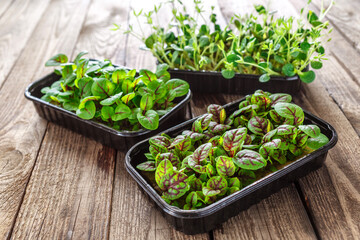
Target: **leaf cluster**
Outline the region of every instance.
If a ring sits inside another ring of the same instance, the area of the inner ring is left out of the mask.
[[[217,22],[216,15],[212,10],[207,21],[203,15],[203,1],[195,0],[195,14],[191,14],[179,0],[180,7],[169,6],[172,10],[172,20],[168,26],[164,27],[157,21],[152,20],[158,16],[161,6],[155,6],[153,11],[133,13],[138,20],[141,16],[146,19],[152,34],[144,36],[143,32],[137,33],[131,25],[124,33],[133,35],[143,41],[147,49],[151,51],[160,63],[166,63],[173,69],[221,71],[224,78],[233,78],[237,73],[261,75],[260,82],[266,82],[270,80],[270,76],[274,75],[291,77],[297,74],[304,83],[311,83],[315,78],[315,71],[308,70],[309,66],[314,69],[320,69],[325,59],[324,38],[333,29],[328,29],[329,23],[322,20],[333,4],[326,9],[321,9],[319,18],[313,11],[307,10],[310,0],[307,6],[301,10],[301,17],[297,21],[294,17],[284,18],[286,17],[274,18],[274,12],[269,12],[263,5],[255,5],[255,14],[241,16],[235,13],[223,29]],[[199,25],[199,19],[203,19],[206,24]]]
[[[73,62],[68,62],[67,56],[63,54],[58,54],[47,61],[45,66],[56,66],[55,73],[62,77],[50,86],[44,88],[40,91],[44,94],[41,99],[60,106],[67,110],[75,112],[77,116],[83,119],[93,119],[98,122],[103,123],[117,130],[123,130],[136,131],[142,128],[153,130],[158,128],[160,116],[164,115],[172,109],[175,104],[173,100],[188,93],[189,89],[188,83],[179,79],[170,79],[170,75],[167,71],[168,66],[165,64],[158,65],[155,73],[145,69],[141,69],[138,74],[135,69],[130,70],[120,67],[114,66],[110,60],[98,61],[82,58],[87,52],[80,52]]]
[[[139,170],[151,172],[155,175],[155,181],[163,199],[172,205],[185,209],[196,209],[206,206],[238,191],[265,175],[281,168],[286,164],[299,158],[325,145],[329,140],[320,130],[319,126],[311,124],[303,125],[304,113],[301,107],[291,102],[292,98],[287,94],[271,94],[258,89],[254,94],[248,95],[244,101],[240,102],[239,109],[227,115],[224,108],[218,105],[208,105],[207,114],[201,116],[194,121],[191,129],[183,131],[180,135],[172,138],[164,134],[149,139],[149,153],[144,154],[148,160],[136,166]]]

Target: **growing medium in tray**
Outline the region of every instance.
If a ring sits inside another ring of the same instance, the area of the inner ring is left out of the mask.
[[[56,66],[55,73],[61,76],[59,80],[55,82],[50,86],[45,87],[40,91],[44,94],[41,99],[51,103],[62,107],[67,110],[75,112],[77,116],[83,119],[92,119],[118,130],[123,130],[136,131],[142,128],[153,130],[157,129],[159,124],[159,117],[170,111],[175,104],[173,100],[188,93],[189,89],[188,83],[179,79],[170,79],[170,75],[167,71],[167,65],[163,64],[158,66],[155,73],[145,69],[142,69],[137,73],[135,69],[130,70],[122,67],[114,66],[110,60],[98,61],[82,58],[87,52],[80,52],[73,62],[68,62],[67,56],[63,54],[58,54],[46,62],[46,66]]]
[[[285,94],[272,94],[258,90],[252,95],[248,95],[244,101],[240,102],[239,109],[227,115],[224,108],[214,104],[207,107],[207,114],[203,115],[194,121],[191,128],[172,138],[164,134],[149,138],[149,153],[144,154],[148,160],[137,165],[138,170],[151,181],[152,185],[167,203],[188,210],[198,209],[204,207],[238,191],[268,174],[273,172],[323,146],[329,141],[317,125],[303,125],[304,115],[302,108],[291,102],[291,95]]]

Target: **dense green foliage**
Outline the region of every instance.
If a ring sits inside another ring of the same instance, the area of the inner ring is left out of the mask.
[[[325,60],[324,37],[332,31],[328,27],[329,23],[322,20],[333,4],[326,9],[321,9],[319,18],[314,12],[302,9],[300,19],[282,17],[274,18],[274,12],[270,12],[261,5],[254,6],[257,13],[243,16],[234,14],[227,26],[222,29],[217,23],[216,14],[210,13],[210,22],[203,16],[204,8],[202,1],[195,0],[195,13],[193,14],[179,1],[174,5],[174,1],[170,1],[170,7],[173,15],[169,25],[165,27],[156,20],[162,5],[155,6],[153,11],[134,13],[138,21],[140,29],[142,29],[140,22],[145,18],[149,27],[153,32],[149,35],[136,32],[132,26],[124,32],[133,35],[141,40],[157,59],[161,63],[166,63],[173,69],[220,71],[225,78],[233,78],[236,73],[254,74],[261,75],[260,81],[264,82],[269,81],[271,75],[292,76],[298,74],[303,82],[310,83],[316,78],[313,70],[306,71],[307,67],[318,69],[322,67],[322,60]],[[199,19],[204,20],[205,24],[199,25]],[[115,24],[115,30],[121,27]]]
[[[149,153],[144,154],[148,160],[138,165],[137,169],[154,173],[156,185],[164,200],[170,204],[185,209],[197,209],[209,205],[224,197],[234,193],[270,172],[275,171],[282,166],[323,146],[329,141],[317,125],[303,125],[304,115],[302,108],[295,104],[291,103],[292,97],[287,94],[272,94],[258,90],[253,95],[249,95],[239,105],[239,109],[227,115],[224,108],[218,105],[208,105],[208,113],[197,118],[192,124],[192,128],[173,138],[164,134],[150,138],[149,143]]]
[[[58,54],[46,62],[46,66],[56,66],[61,68],[54,70],[61,78],[50,86],[42,89],[41,91],[44,95],[41,99],[60,106],[67,110],[75,112],[78,117],[85,119],[92,119],[105,124],[117,130],[127,130],[134,131],[144,128],[152,130],[157,129],[159,124],[159,117],[170,111],[174,105],[173,100],[188,93],[189,89],[188,83],[179,79],[170,79],[170,75],[167,71],[168,66],[165,64],[158,65],[157,69],[155,73],[145,69],[140,70],[137,76],[136,69],[130,70],[112,65],[111,60],[97,61],[82,58],[87,52],[81,52],[73,62],[68,62],[68,58],[63,54]]]

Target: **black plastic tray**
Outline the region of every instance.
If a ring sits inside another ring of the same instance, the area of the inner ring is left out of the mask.
[[[40,92],[43,87],[49,86],[61,77],[53,73],[51,73],[29,85],[26,89],[25,93],[25,97],[33,102],[37,112],[42,117],[50,121],[62,126],[114,148],[121,150],[125,150],[129,147],[142,140],[188,119],[191,114],[190,102],[192,95],[190,89],[186,96],[180,97],[174,100],[177,104],[172,110],[159,119],[159,127],[155,130],[149,130],[143,129],[135,132],[129,131],[118,131],[100,123],[94,121],[81,119],[74,113],[40,99],[43,94]]]
[[[301,81],[298,76],[290,77],[272,76],[268,82],[259,82],[259,75],[243,74],[235,74],[234,78],[230,79],[227,79],[222,76],[221,72],[201,71],[182,70],[174,69],[167,69],[173,78],[179,78],[188,82],[193,93],[199,92],[206,93],[218,93],[241,94],[248,94],[253,93],[256,89],[261,89],[265,91],[280,93],[287,93],[295,95],[300,91]]]
[[[125,163],[127,171],[135,180],[143,191],[150,197],[166,219],[178,230],[188,234],[195,234],[207,232],[215,228],[220,224],[256,203],[269,196],[295,180],[321,167],[326,158],[328,150],[332,148],[336,143],[338,138],[335,130],[330,124],[319,118],[305,111],[305,124],[315,124],[319,126],[322,133],[326,135],[330,141],[325,146],[271,174],[270,174],[239,191],[216,202],[204,208],[196,210],[183,210],[166,203],[160,196],[135,168],[140,163],[146,161],[144,154],[148,152],[149,145],[148,140],[144,140],[131,148],[126,155]],[[193,118],[164,132],[173,137],[179,134],[184,130],[191,129],[192,123],[198,118]],[[228,104],[224,106],[228,114],[236,110],[241,100]]]

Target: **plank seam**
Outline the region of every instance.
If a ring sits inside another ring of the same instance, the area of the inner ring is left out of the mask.
[[[21,198],[20,203],[18,206],[18,208],[11,226],[10,231],[9,231],[7,236],[6,239],[10,239],[12,236],[17,219],[22,205],[26,194],[27,188],[32,176],[33,171],[36,165],[42,146],[42,144],[45,138],[46,134],[48,130],[49,123],[48,121],[45,130],[45,131],[40,142],[40,146],[36,154],[36,155],[33,166],[32,167],[27,181]]]
[[[307,199],[305,195],[302,191],[300,185],[298,181],[295,181],[294,184],[296,189],[298,193],[304,208],[309,219],[311,225],[314,231],[315,235],[317,239],[321,240],[321,238],[315,222],[313,217],[314,215],[310,207]]]
[[[350,69],[346,67],[346,66],[334,52],[332,52],[334,58],[345,71],[350,77],[356,85],[360,87],[360,82],[357,81],[356,79],[357,79],[353,73],[352,73]]]
[[[111,193],[110,206],[109,220],[108,224],[107,235],[107,239],[110,239],[111,221],[112,211],[114,195],[115,183],[116,174],[117,160],[118,151],[115,151],[114,155],[114,166],[113,177]]]

